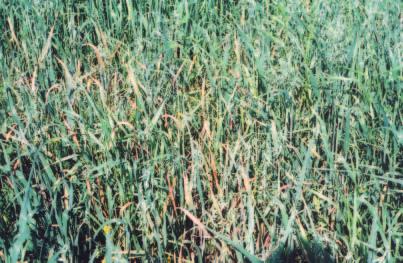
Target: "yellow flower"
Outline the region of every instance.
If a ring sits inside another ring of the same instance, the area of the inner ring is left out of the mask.
[[[103,228],[103,231],[106,236],[108,233],[110,233],[111,229],[112,229],[111,226],[107,225],[106,224]]]
[[[106,263],[106,259],[104,257],[101,262],[104,263]]]

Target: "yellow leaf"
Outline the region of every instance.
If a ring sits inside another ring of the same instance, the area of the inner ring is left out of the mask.
[[[313,197],[313,203],[316,210],[317,211],[321,210],[320,209],[320,202],[319,198],[315,195]]]

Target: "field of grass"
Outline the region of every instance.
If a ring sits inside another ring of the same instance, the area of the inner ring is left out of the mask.
[[[398,0],[261,0],[181,0],[0,0],[0,182],[0,262],[212,262],[403,262],[403,184],[402,5]]]

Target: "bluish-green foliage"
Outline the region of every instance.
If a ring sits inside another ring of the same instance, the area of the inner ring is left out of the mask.
[[[344,1],[336,0],[243,0],[235,1],[213,0],[78,0],[0,0],[0,184],[0,261],[98,262],[143,261],[221,261],[225,262],[294,261],[399,262],[403,261],[402,240],[402,142],[402,73],[401,2],[394,0]]]

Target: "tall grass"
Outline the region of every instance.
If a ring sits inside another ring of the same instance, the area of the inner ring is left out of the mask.
[[[402,239],[402,170],[403,116],[402,75],[401,2],[393,0],[346,1],[292,0],[283,1],[163,0],[138,1],[96,0],[64,1],[0,0],[0,7],[0,212],[0,261],[9,262],[25,261],[78,262],[107,260],[105,262],[146,261],[188,262],[192,261],[247,262],[294,260],[315,262],[336,261],[398,262],[403,260]]]

